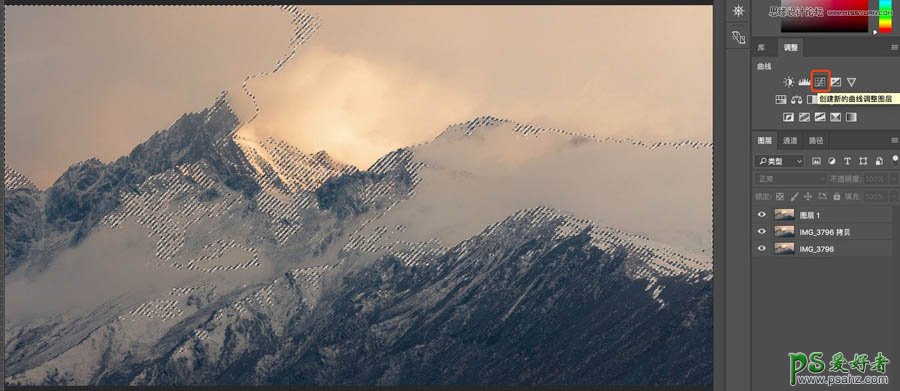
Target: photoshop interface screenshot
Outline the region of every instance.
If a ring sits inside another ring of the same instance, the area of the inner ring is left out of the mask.
[[[35,2],[16,0],[4,4],[3,388],[12,390],[107,386],[139,389],[208,386],[224,389],[331,386],[553,386],[597,390],[897,390],[896,360],[900,345],[900,78],[900,35],[893,30],[897,0],[609,0],[560,4],[440,2],[301,4],[249,2],[154,4]]]

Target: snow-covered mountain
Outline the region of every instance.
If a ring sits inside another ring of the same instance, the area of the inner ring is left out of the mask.
[[[430,142],[392,151],[364,171],[335,161],[324,152],[309,154],[276,139],[256,140],[237,131],[239,122],[224,97],[208,110],[187,114],[113,163],[90,160],[73,165],[48,189],[40,190],[9,168],[6,172],[6,380],[8,384],[703,384],[711,383],[710,149],[701,143],[656,143],[608,139],[488,117],[454,125]]]

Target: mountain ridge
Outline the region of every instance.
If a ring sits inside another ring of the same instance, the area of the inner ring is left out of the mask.
[[[22,293],[37,290],[60,309],[6,320],[8,384],[532,384],[708,384],[710,373],[711,272],[707,259],[680,251],[652,237],[605,225],[573,211],[542,203],[559,195],[553,185],[527,184],[508,174],[522,169],[525,181],[538,178],[535,164],[550,164],[545,158],[499,167],[465,154],[468,148],[479,148],[482,155],[494,153],[495,144],[458,142],[410,146],[390,151],[364,171],[335,161],[324,150],[310,155],[282,141],[241,138],[238,118],[219,100],[217,108],[184,115],[167,130],[158,132],[127,155],[109,164],[90,159],[70,167],[53,186],[62,194],[49,204],[53,191],[18,189],[7,202],[7,231],[19,241],[7,241],[7,265],[24,260],[28,278],[17,275],[9,294],[23,306],[41,306]],[[621,148],[611,144],[603,149],[565,148],[565,159],[550,167],[550,179],[573,169],[569,162]],[[125,279],[77,308],[61,304],[81,291]],[[486,190],[487,186],[549,190],[540,198]],[[486,175],[483,183],[453,176],[454,161]],[[537,140],[499,137],[515,150]],[[628,208],[592,197],[592,208]],[[498,122],[502,137],[518,134],[508,122]],[[697,366],[686,365],[678,357],[689,357]],[[565,347],[568,357],[550,347]],[[158,159],[144,168],[141,160]],[[94,276],[116,276],[96,282]]]
[[[165,334],[151,356],[129,347],[118,331],[129,325],[127,316],[98,329],[77,348],[52,360],[49,373],[37,368],[13,376],[8,383],[121,384],[167,385],[208,383],[217,384],[603,384],[612,385],[707,384],[710,380],[711,285],[673,277],[660,277],[667,288],[660,293],[648,292],[643,282],[630,276],[641,259],[619,249],[599,250],[586,229],[561,237],[556,234],[564,222],[542,208],[520,213],[484,229],[481,233],[424,262],[411,265],[390,254],[362,268],[304,268],[277,277],[270,283],[240,292],[233,303],[189,316]],[[652,372],[633,370],[638,359]],[[661,308],[655,301],[657,295],[670,305]],[[75,357],[91,366],[73,366]],[[84,358],[98,357],[94,364]]]
[[[421,145],[446,138],[451,138],[455,135],[472,136],[485,129],[492,129],[505,125],[512,126],[512,132],[525,136],[538,136],[544,134],[560,134],[579,139],[597,142],[607,142],[621,144],[628,144],[653,150],[664,147],[701,149],[712,148],[713,143],[694,140],[666,141],[654,141],[650,142],[632,138],[601,137],[592,133],[573,131],[551,127],[544,127],[502,118],[491,115],[482,115],[467,121],[451,125],[433,139],[417,145]]]
[[[52,245],[39,248],[23,249],[14,253],[12,261],[7,254],[7,274],[16,270],[22,262],[22,255],[42,260],[35,265],[40,269],[49,262],[47,258],[64,246],[70,246],[79,243],[101,219],[119,205],[118,194],[120,190],[134,187],[144,182],[148,178],[161,172],[173,169],[178,165],[205,160],[212,164],[231,187],[242,189],[246,182],[241,180],[248,173],[239,171],[240,165],[229,163],[230,159],[241,159],[240,152],[226,144],[217,141],[231,134],[238,125],[238,119],[231,111],[223,94],[213,106],[196,113],[185,113],[167,129],[156,133],[138,145],[128,154],[108,163],[92,158],[72,165],[47,189],[39,190],[40,198],[18,192],[9,195],[12,203],[32,203],[36,208],[31,217],[41,216],[36,220],[25,220],[5,213],[5,219],[14,224],[6,227],[6,232],[31,232],[42,235],[23,238],[23,242],[45,243],[51,241]],[[40,227],[24,227],[20,224],[36,225]]]
[[[262,141],[251,140],[239,134],[240,122],[228,105],[228,96],[223,93],[211,107],[195,113],[185,113],[167,129],[156,133],[138,145],[128,154],[106,164],[94,158],[71,165],[49,188],[42,190],[27,186],[30,180],[7,169],[7,177],[17,186],[24,186],[38,193],[15,193],[10,196],[11,204],[30,205],[27,215],[15,215],[23,208],[14,208],[8,218],[12,228],[6,231],[19,234],[7,256],[7,274],[16,270],[26,257],[44,259],[37,264],[39,271],[61,246],[78,244],[103,217],[119,206],[118,192],[134,188],[151,176],[177,167],[204,161],[208,166],[208,176],[250,199],[265,188],[275,195],[267,198],[269,203],[285,199],[299,191],[314,192],[330,178],[359,171],[355,167],[337,161],[324,150],[309,155],[291,144],[270,137]],[[450,127],[428,142],[398,149],[384,156],[388,158],[399,151],[415,151],[427,145],[456,137],[468,137],[482,130],[508,126],[513,133],[525,136],[538,136],[542,134],[558,134],[575,139],[584,139],[598,142],[627,143],[627,140],[591,137],[563,130],[539,128],[492,116],[482,116]],[[663,147],[703,149],[706,144],[696,142],[660,143],[631,142],[630,144],[652,150]],[[28,247],[29,242],[50,243],[37,250]],[[386,160],[382,157],[365,171],[379,171],[378,163]],[[279,211],[288,205],[282,202]],[[38,220],[41,226],[33,227]]]

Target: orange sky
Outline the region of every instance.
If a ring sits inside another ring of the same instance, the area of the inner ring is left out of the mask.
[[[260,116],[244,132],[280,137],[310,153],[324,149],[340,160],[364,167],[389,150],[429,139],[449,125],[485,114],[589,133],[654,140],[711,140],[711,8],[698,6],[474,7],[339,6],[307,8],[321,19],[322,26],[291,63],[274,76],[254,80],[251,85],[263,108]],[[270,69],[288,47],[290,19],[275,7],[7,7],[7,127],[7,164],[46,187],[70,164],[93,156],[108,161],[127,153],[133,146],[185,113],[207,107],[222,89],[234,90],[245,75]]]

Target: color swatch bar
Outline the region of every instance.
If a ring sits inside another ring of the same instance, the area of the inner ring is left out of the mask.
[[[781,0],[781,6],[801,11],[799,16],[786,17],[781,19],[781,31],[787,33],[849,33],[853,32],[864,33],[869,33],[869,23],[871,19],[869,15],[870,7],[869,0]],[[815,11],[821,9],[821,15],[806,15],[805,12]],[[851,15],[833,14],[850,11]],[[893,0],[878,0],[891,2]]]
[[[893,9],[892,4],[892,0],[879,0],[879,33],[892,33],[892,15]]]

